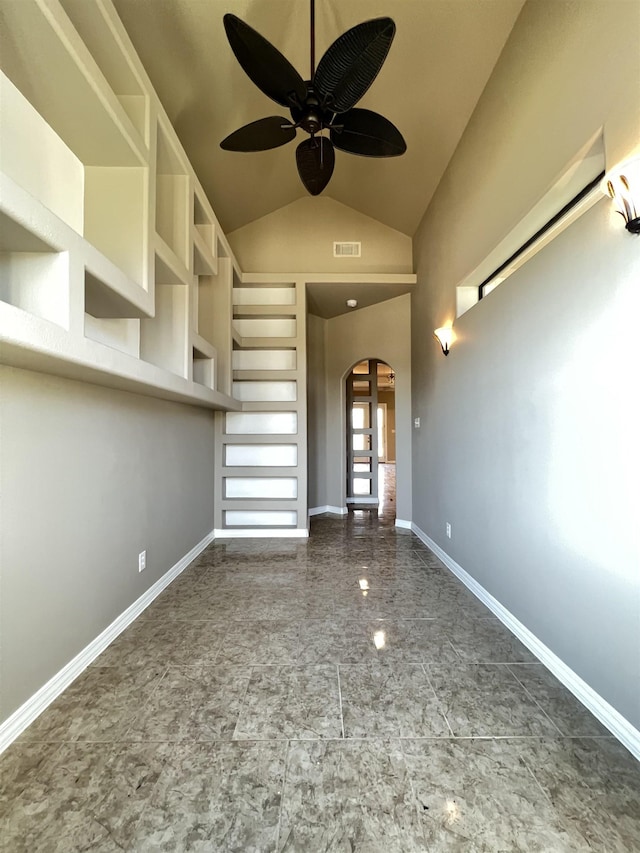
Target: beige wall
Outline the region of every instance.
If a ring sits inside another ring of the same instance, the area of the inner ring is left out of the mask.
[[[640,260],[637,239],[628,235],[604,199],[455,324],[458,340],[446,360],[428,331],[454,318],[456,286],[537,202],[579,149],[603,126],[609,168],[639,145],[640,59],[640,3],[540,0],[526,4],[445,176],[415,236],[414,253],[418,282],[413,305],[413,415],[421,417],[422,427],[414,432],[414,522],[633,725],[640,726],[640,641],[637,519],[637,487],[640,477],[637,431],[637,387]],[[445,539],[445,522],[452,523],[452,539]]]
[[[304,197],[228,235],[229,242],[244,272],[321,272],[325,273],[358,272],[413,273],[411,238],[328,197]],[[333,258],[333,241],[362,242],[362,258]]]
[[[326,432],[327,462],[325,474],[327,505],[344,507],[346,503],[345,390],[345,378],[356,363],[365,359],[377,358],[389,364],[396,372],[397,488],[397,518],[411,521],[411,357],[410,338],[411,296],[407,294],[388,301],[352,312],[326,321]]]
[[[327,321],[309,313],[307,320],[307,411],[308,449],[308,507],[313,508],[327,506],[326,481],[327,452],[326,439],[326,348],[325,344]]]
[[[2,485],[1,597],[1,721],[8,717],[213,529],[214,432],[212,412],[26,371],[3,367],[0,371],[2,440],[0,450],[0,473]],[[138,553],[147,550],[147,569],[138,574]]]

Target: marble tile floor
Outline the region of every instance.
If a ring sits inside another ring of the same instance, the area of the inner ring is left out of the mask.
[[[411,533],[393,527],[393,509],[387,513],[353,512],[345,519],[315,517],[309,541],[217,540],[0,757],[0,849],[14,853],[71,853],[75,851],[299,851],[341,853],[410,853],[414,851],[603,851],[640,851],[640,765],[439,562]]]

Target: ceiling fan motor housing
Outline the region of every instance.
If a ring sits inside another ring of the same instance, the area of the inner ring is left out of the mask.
[[[308,92],[302,107],[294,105],[290,107],[293,120],[296,126],[300,127],[307,132],[311,134],[316,134],[324,127],[329,124],[327,117],[320,107],[318,99],[314,93],[310,82],[307,82]]]

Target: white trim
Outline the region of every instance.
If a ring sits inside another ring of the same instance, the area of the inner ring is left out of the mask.
[[[473,271],[462,280],[456,289],[456,317],[460,316],[479,301],[478,289],[481,283],[509,257],[527,242],[554,214],[554,210],[559,211],[600,172],[606,168],[603,131],[601,126],[565,167],[555,181],[522,220],[515,225]],[[593,206],[607,196],[605,178],[567,212],[498,275],[493,277],[494,288],[498,286]]]
[[[113,642],[153,601],[214,539],[214,531],[208,534],[90,643],[9,717],[0,727],[0,754],[108,647]]]
[[[541,641],[522,623],[416,525],[412,523],[411,529],[426,546],[432,550],[447,567],[469,588],[471,592],[489,608],[497,617],[574,695],[636,758],[640,761],[640,732]]]
[[[347,497],[346,500],[347,504],[356,504],[379,505],[379,498],[375,497],[367,496],[360,497]]]
[[[215,539],[246,538],[308,538],[310,532],[305,528],[267,528],[263,529],[245,528],[236,529],[228,528],[214,530]]]
[[[401,528],[408,529],[412,530],[412,522],[405,520],[396,518],[395,522],[395,526]]]
[[[308,513],[309,517],[313,516],[326,513],[334,514],[343,516],[348,514],[348,508],[328,505],[309,508]]]

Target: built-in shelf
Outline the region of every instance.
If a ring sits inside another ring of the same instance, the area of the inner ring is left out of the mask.
[[[219,281],[218,276],[210,275],[208,276],[199,276],[194,294],[195,302],[195,324],[198,334],[203,338],[213,344],[216,338],[216,320],[217,308],[215,299],[218,289],[225,287],[223,282]]]
[[[172,284],[188,286],[191,282],[193,277],[160,235],[155,234],[153,239],[154,247],[154,279],[156,284]]]
[[[224,513],[226,527],[241,527],[247,529],[264,527],[277,528],[282,527],[295,528],[297,521],[297,512],[294,510],[269,510],[262,509],[258,510],[226,510]]]
[[[189,226],[188,212],[189,208],[189,176],[185,162],[164,123],[159,121],[157,126],[156,169],[155,185],[156,195],[155,228],[158,234],[185,267],[189,264],[188,256]]]
[[[283,306],[295,306],[296,302],[296,292],[294,284],[289,286],[273,287],[264,286],[258,287],[245,286],[241,287],[234,287],[233,294],[233,300],[234,306],[260,306],[264,309],[276,311]]]
[[[96,167],[85,166],[84,237],[141,287],[147,287],[146,250],[147,246],[145,213],[147,200],[146,168]]]
[[[199,349],[193,346],[192,351],[192,367],[193,381],[212,389],[215,389],[215,357],[204,353]]]
[[[297,398],[297,386],[296,381],[279,381],[271,379],[256,381],[233,381],[233,396],[240,401],[255,402],[295,402]]]
[[[179,376],[187,377],[187,362],[186,343],[188,331],[187,289],[180,285],[156,285],[155,317],[140,321],[140,358]]]
[[[217,275],[217,261],[201,234],[196,229],[193,234],[194,241],[193,250],[193,270],[196,275]]]
[[[113,348],[119,351],[138,358],[140,353],[140,320],[124,318],[97,318],[85,311],[85,321],[84,332],[86,337],[94,341]]]
[[[297,412],[290,411],[250,412],[245,411],[228,413],[226,417],[226,432],[228,436],[234,435],[253,436],[276,435],[295,435],[298,431],[298,419]]]
[[[239,410],[242,404],[231,397],[232,287],[241,275],[222,231],[110,0],[25,0],[0,4],[0,98],[0,338],[4,363],[216,409]]]
[[[94,166],[140,166],[145,160],[144,146],[127,113],[61,5],[51,0],[28,0],[0,4],[0,53],[3,70],[35,109],[83,164]],[[99,31],[105,35],[106,28]]]
[[[227,476],[225,480],[225,500],[235,499],[250,500],[265,500],[282,499],[293,500],[297,498],[297,477],[257,477]]]
[[[5,214],[0,213],[0,300],[42,319],[55,323],[64,328],[69,328],[69,301],[68,296],[69,262],[66,254],[59,252]]]
[[[59,0],[78,34],[84,43],[131,122],[142,143],[147,147],[149,142],[149,98],[135,66],[134,58],[123,49],[121,23],[106,4],[90,3],[85,0]]]
[[[281,315],[275,316],[264,316],[256,317],[244,314],[234,316],[234,328],[242,338],[284,338],[288,339],[295,338],[297,333],[297,322],[295,318]]]
[[[217,230],[214,218],[209,212],[207,203],[203,194],[202,196],[197,190],[194,194],[194,235],[202,245],[204,253],[216,260],[218,255],[217,248],[218,244],[217,237]]]
[[[295,347],[284,349],[235,349],[232,354],[232,363],[234,371],[252,371],[295,370],[297,366],[297,353]]]
[[[305,535],[307,522],[306,487],[306,392],[304,306],[304,282],[280,282],[272,280],[256,284],[235,280],[232,294],[233,306],[233,396],[243,403],[243,412],[225,414],[220,440],[223,465],[219,516],[223,529],[234,530],[233,535],[251,535],[251,531],[281,531],[281,535]]]

